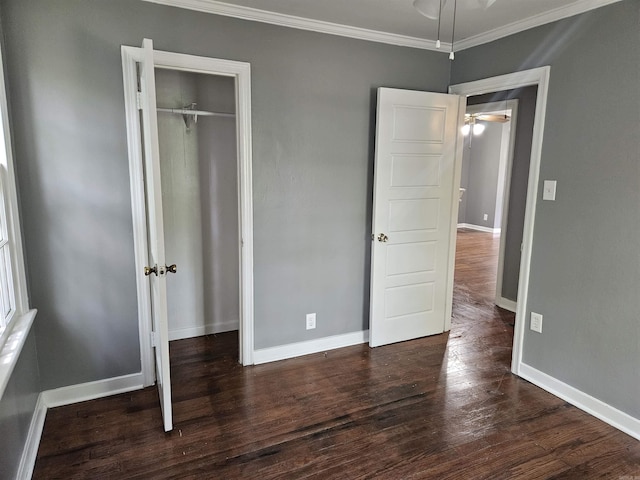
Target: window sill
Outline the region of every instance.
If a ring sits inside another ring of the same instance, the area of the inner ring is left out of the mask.
[[[4,392],[27,338],[34,320],[37,310],[33,309],[11,322],[10,329],[4,343],[0,347],[0,400],[3,396]]]

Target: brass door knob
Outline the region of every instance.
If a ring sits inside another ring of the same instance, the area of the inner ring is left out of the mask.
[[[156,266],[152,267],[145,266],[144,268],[144,272],[145,276],[148,276],[152,274],[152,273],[156,275],[157,277],[157,270]]]
[[[176,273],[177,271],[177,266],[176,264],[172,264],[172,265],[166,267],[167,272]]]
[[[382,233],[380,233],[377,238],[379,242],[387,242],[388,240],[388,236],[386,234]]]

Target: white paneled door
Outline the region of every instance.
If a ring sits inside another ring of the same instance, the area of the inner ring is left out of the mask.
[[[142,121],[144,156],[149,258],[145,273],[150,280],[152,319],[152,335],[155,352],[156,378],[165,432],[173,429],[171,394],[171,389],[166,284],[166,276],[168,272],[165,261],[164,231],[163,220],[160,163],[157,120],[154,55],[152,40],[144,39],[142,48],[144,57],[140,63],[140,78]]]
[[[370,331],[370,345],[373,347],[444,332],[450,324],[458,201],[462,144],[460,130],[464,117],[465,99],[461,96],[385,88],[379,88],[378,93],[372,247]]]

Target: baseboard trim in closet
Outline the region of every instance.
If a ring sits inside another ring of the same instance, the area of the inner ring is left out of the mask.
[[[190,338],[213,334],[239,330],[239,319],[227,321],[221,322],[213,324],[209,324],[202,326],[184,328],[172,330],[169,331],[169,339],[170,341]]]

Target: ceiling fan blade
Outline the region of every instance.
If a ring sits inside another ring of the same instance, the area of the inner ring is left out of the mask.
[[[440,0],[414,0],[413,5],[416,10],[423,15],[428,18],[433,20],[437,20],[439,16],[440,10]],[[443,9],[447,1],[448,0],[442,0],[442,7]]]
[[[496,0],[477,0],[481,7],[485,9],[489,8]]]
[[[509,121],[510,117],[506,115],[486,114],[483,114],[476,116],[477,119],[483,121],[492,122],[505,123]]]

